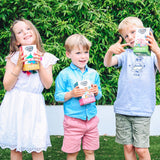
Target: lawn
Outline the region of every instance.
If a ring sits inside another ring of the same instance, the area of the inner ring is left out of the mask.
[[[115,142],[115,137],[105,136],[100,136],[100,146],[99,150],[95,151],[95,159],[98,160],[124,160],[123,150],[123,146],[116,143]],[[45,153],[44,151],[44,154],[45,160],[65,160],[66,158],[66,154],[61,151],[61,147],[63,139],[63,136],[51,136],[51,139],[52,147],[49,147]],[[151,136],[150,139],[150,151],[152,160],[160,160],[160,136]],[[10,153],[9,149],[3,149],[5,150],[0,149],[0,160],[9,160],[10,158]],[[23,155],[23,160],[31,160],[31,154],[29,154],[26,152],[24,152]],[[84,156],[83,151],[80,151],[78,156],[77,160],[84,160]]]

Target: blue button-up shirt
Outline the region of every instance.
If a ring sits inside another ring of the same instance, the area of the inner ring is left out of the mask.
[[[95,116],[96,116],[97,112],[97,110],[95,102],[91,103],[86,105],[80,106],[79,102],[79,98],[75,97],[72,98],[67,101],[64,100],[66,92],[68,92],[74,89],[74,84],[78,81],[86,80],[90,80],[91,84],[96,84],[98,87],[98,95],[95,97],[97,101],[98,100],[102,97],[102,93],[100,84],[100,80],[99,75],[96,70],[90,68],[86,65],[85,71],[82,74],[81,70],[72,63],[71,62],[70,66],[62,70],[57,77],[55,83],[56,83],[55,96],[55,100],[59,102],[64,102],[64,114],[70,117],[76,118],[84,120],[88,119],[89,120]]]

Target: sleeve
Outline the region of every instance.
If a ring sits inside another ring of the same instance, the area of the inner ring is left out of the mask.
[[[151,51],[151,56],[153,60],[154,65],[157,67],[157,58],[154,52]]]
[[[64,101],[65,98],[66,91],[65,87],[66,89],[65,81],[65,77],[62,72],[60,72],[55,81],[55,92],[54,96],[56,101],[59,102],[64,102],[65,100]]]
[[[7,56],[6,61],[9,59],[12,60],[10,61],[16,65],[19,57],[19,52],[16,52],[12,55]]]
[[[127,52],[126,51],[124,52],[119,55],[114,55],[117,57],[118,63],[118,64],[113,67],[118,68],[120,68],[122,66]],[[128,50],[127,49],[127,51],[128,51]]]
[[[96,100],[99,100],[102,96],[102,92],[100,84],[100,78],[98,73],[97,72],[95,80],[96,84],[98,87],[98,93],[96,97],[95,96]]]
[[[47,68],[51,65],[52,65],[56,64],[59,59],[55,56],[53,54],[49,53],[46,52],[42,58],[41,64],[42,63],[45,69],[46,68]]]

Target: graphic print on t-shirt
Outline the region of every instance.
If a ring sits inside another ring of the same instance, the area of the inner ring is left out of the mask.
[[[145,66],[144,59],[143,57],[136,57],[134,63],[133,64],[129,64],[129,67],[131,67],[131,72],[133,73],[133,77],[138,78],[140,77],[142,73]]]

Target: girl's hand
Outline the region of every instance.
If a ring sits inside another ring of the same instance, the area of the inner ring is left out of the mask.
[[[120,38],[119,36],[119,40],[117,41],[118,42],[110,46],[109,50],[108,48],[108,53],[117,54],[122,54],[120,53],[125,52],[124,47],[129,46],[129,44],[128,43],[124,44],[121,44],[122,40],[121,36]]]
[[[157,55],[158,54],[160,54],[160,49],[154,37],[152,32],[150,30],[150,35],[147,35],[146,41],[147,40],[148,41],[148,45],[153,52]]]
[[[33,57],[35,61],[40,62],[42,58],[42,54],[38,49],[36,54],[35,52],[33,56]]]
[[[21,70],[23,66],[23,64],[26,60],[23,59],[27,56],[22,54],[24,53],[23,52],[21,48],[20,48],[18,61],[17,62],[17,67]]]
[[[98,93],[98,86],[96,84],[92,84],[91,87],[90,91],[93,93],[94,93],[95,97]]]

